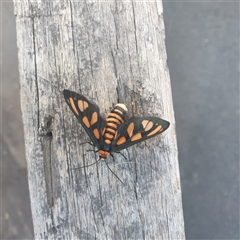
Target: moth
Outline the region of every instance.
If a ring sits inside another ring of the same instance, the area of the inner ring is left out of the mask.
[[[125,117],[127,110],[125,105],[121,103],[116,104],[112,111],[108,115],[106,119],[101,116],[99,107],[94,103],[90,101],[84,96],[75,92],[64,89],[63,93],[64,97],[68,105],[88,135],[91,141],[98,149],[100,160],[104,160],[113,152],[118,152],[142,141],[144,141],[163,132],[168,128],[170,124],[169,122],[158,117],[146,116],[148,117],[132,117],[126,122]]]

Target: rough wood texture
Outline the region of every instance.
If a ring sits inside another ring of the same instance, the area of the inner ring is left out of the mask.
[[[26,152],[28,166],[32,213],[36,240],[42,238],[55,239],[178,239],[184,239],[184,229],[174,116],[169,75],[166,61],[165,36],[162,5],[160,1],[124,2],[117,0],[109,2],[39,1],[16,1],[15,6],[19,55],[19,68],[21,83],[21,101],[25,134]],[[117,102],[124,102],[129,110],[129,115],[152,115],[161,117],[171,122],[170,128],[161,137],[156,137],[123,151],[128,160],[127,162],[120,154],[114,154],[114,163],[111,157],[107,159],[109,166],[125,184],[124,186],[108,169],[104,163],[76,170],[71,169],[90,164],[98,159],[98,155],[88,150],[93,147],[83,143],[88,141],[87,135],[64,101],[62,92],[64,88],[76,91],[83,94],[100,106],[102,115],[106,115]]]

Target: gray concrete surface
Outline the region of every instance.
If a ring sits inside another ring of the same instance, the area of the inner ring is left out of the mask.
[[[173,93],[174,106],[177,125],[177,131],[181,177],[183,193],[183,200],[186,234],[187,239],[239,239],[239,3],[230,1],[222,2],[164,2],[164,12],[166,31],[166,41],[168,57],[168,64],[170,71]]]
[[[2,2],[0,6],[2,15],[0,19],[1,23],[1,38],[2,48],[0,49],[1,53],[1,86],[2,88],[0,93],[1,109],[1,126],[0,130],[1,144],[1,176],[0,180],[1,192],[1,214],[0,239],[33,239],[33,228],[31,218],[31,213],[27,177],[27,166],[25,158],[23,130],[21,115],[19,89],[19,82],[16,41],[15,24],[15,18],[13,14],[13,8],[12,3],[6,2]]]
[[[239,82],[239,2],[198,2],[164,1],[164,14],[166,29],[166,39],[168,58],[168,63],[171,77],[177,127],[180,166],[183,194],[183,204],[187,239],[239,239]],[[19,97],[19,87],[15,27],[12,3],[4,2],[1,6],[2,45],[1,60],[2,67],[1,79],[2,89],[0,98],[2,106],[1,113],[1,127],[0,131],[2,160],[1,171],[1,213],[2,223],[0,227],[1,239],[32,239],[33,237],[28,189],[26,164],[24,152],[24,144]]]

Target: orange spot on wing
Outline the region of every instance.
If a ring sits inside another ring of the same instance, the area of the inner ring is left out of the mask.
[[[88,108],[88,103],[86,101],[78,100],[78,106],[81,112],[82,112]]]
[[[152,121],[144,120],[142,122],[143,127],[145,131],[149,131],[153,126],[153,122]]]
[[[102,131],[102,135],[104,135],[105,129],[105,127]]]
[[[130,123],[127,129],[127,130],[129,137],[132,137],[134,127],[134,123],[132,123],[134,122]]]
[[[74,111],[78,116],[79,114],[75,106],[74,100],[70,97],[69,99],[70,103],[71,106]]]
[[[98,121],[98,117],[97,112],[95,112],[92,114],[91,123],[90,121],[91,126]]]
[[[85,115],[82,119],[83,122],[88,129],[90,126],[89,120],[88,120],[86,116]]]
[[[100,135],[98,129],[94,129],[93,132],[95,137],[98,139],[100,138]]]
[[[149,121],[147,120],[143,120],[142,123],[144,130],[146,126]]]
[[[83,112],[84,108],[83,105],[83,101],[82,100],[78,100],[78,106],[81,112]]]
[[[140,133],[138,133],[134,135],[131,139],[131,141],[136,141],[141,139],[142,138],[142,134]]]
[[[160,125],[151,132],[147,135],[148,137],[153,135],[157,133],[162,130],[162,126]]]
[[[84,109],[85,111],[87,109],[89,105],[88,104],[85,100],[83,103]]]
[[[121,137],[117,142],[116,144],[119,145],[124,144],[122,143],[126,142],[126,138],[125,137]]]

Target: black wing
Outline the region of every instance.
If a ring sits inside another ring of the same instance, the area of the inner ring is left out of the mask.
[[[100,116],[100,112],[99,107],[95,104],[91,102],[85,97],[82,95],[75,92],[71,91],[65,89],[63,92],[64,97],[68,105],[85,130],[89,136],[94,145],[98,145],[100,139],[101,139],[102,135],[102,131],[104,128],[106,124],[105,120]]]
[[[119,151],[124,149],[139,142],[146,140],[159,134],[166,130],[169,126],[171,124],[167,121],[157,117],[132,117],[128,122],[119,126],[117,134],[112,144],[112,147],[113,151]]]

